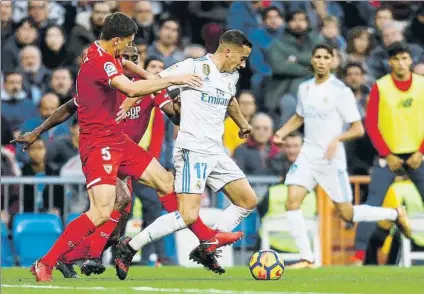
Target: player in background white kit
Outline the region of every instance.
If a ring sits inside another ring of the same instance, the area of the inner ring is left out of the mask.
[[[240,136],[244,137],[251,132],[251,127],[241,113],[237,101],[234,97],[236,93],[236,85],[240,75],[237,70],[246,66],[246,61],[251,51],[252,45],[243,32],[236,30],[228,30],[220,37],[219,46],[216,52],[197,59],[187,59],[174,65],[160,73],[160,77],[189,73],[193,73],[201,77],[204,83],[199,89],[185,88],[181,93],[181,114],[180,127],[175,145],[174,156],[174,165],[176,172],[174,184],[178,199],[178,212],[162,216],[141,232],[130,241],[119,248],[117,255],[124,256],[123,260],[130,261],[134,253],[145,245],[176,231],[183,229],[192,224],[198,217],[202,194],[207,184],[214,191],[223,191],[229,198],[233,204],[228,207],[215,225],[215,229],[222,232],[230,232],[257,206],[257,196],[247,180],[244,174],[236,164],[225,152],[222,140],[224,129],[224,120],[227,112],[240,128]],[[203,242],[190,253],[190,258],[204,265],[203,260],[211,257],[216,258],[216,248],[232,243],[228,239],[216,237],[213,241]],[[126,273],[120,275],[125,278]],[[243,237],[240,232],[239,238]]]
[[[395,221],[408,238],[410,234],[410,228],[406,214],[403,208],[394,209],[368,206],[369,205],[352,205],[352,193],[346,168],[346,157],[343,142],[363,136],[364,130],[352,91],[346,85],[330,73],[333,56],[333,48],[327,45],[318,45],[313,51],[311,61],[314,72],[314,78],[302,83],[298,90],[298,103],[295,115],[275,133],[274,143],[281,145],[288,134],[297,129],[303,124],[305,131],[304,144],[298,157],[291,167],[286,177],[285,183],[290,188],[286,206],[291,235],[295,240],[300,253],[301,260],[290,267],[295,268],[311,268],[315,266],[305,223],[300,207],[305,195],[319,184],[333,201],[335,207],[342,219],[349,222],[390,220]],[[350,124],[350,128],[344,132],[345,124]]]

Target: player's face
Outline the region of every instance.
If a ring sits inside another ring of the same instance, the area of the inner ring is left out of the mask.
[[[146,71],[150,73],[155,75],[164,70],[164,63],[158,60],[154,60],[150,62],[146,69]]]
[[[236,71],[246,67],[247,58],[248,58],[251,52],[251,48],[247,46],[230,46],[227,50],[226,54],[227,58],[226,66],[224,66],[224,71],[230,73],[232,73]]]
[[[311,59],[311,63],[315,73],[319,75],[325,75],[329,73],[332,67],[333,61],[333,56],[325,49],[318,49],[312,57]]]
[[[114,41],[113,43],[115,47],[116,51],[115,55],[116,57],[122,55],[126,48],[131,45],[134,39],[134,35],[124,38],[120,38],[118,37],[113,39]]]
[[[404,52],[406,53],[400,53],[396,55],[389,59],[389,64],[392,69],[394,74],[399,77],[401,78],[408,74],[409,74],[412,63],[412,59],[409,53]]]
[[[132,61],[133,63],[138,64],[139,62],[139,55],[136,47],[130,46],[123,51],[122,57],[126,60]]]

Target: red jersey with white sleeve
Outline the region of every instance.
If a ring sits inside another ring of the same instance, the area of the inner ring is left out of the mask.
[[[152,110],[155,106],[161,108],[168,103],[172,102],[171,98],[170,98],[166,89],[162,89],[157,95],[152,94],[144,96],[141,100],[139,100],[135,106],[131,107],[127,114],[126,122],[124,128],[124,133],[128,135],[131,140],[138,144],[143,136],[148,126]]]
[[[95,41],[89,48],[86,57],[81,65],[77,78],[76,88],[77,90],[76,103],[78,106],[78,120],[82,142],[85,139],[91,143],[98,138],[102,138],[107,137],[115,142],[123,141],[122,126],[115,121],[116,115],[123,100],[122,93],[110,86],[110,81],[115,77],[123,74],[122,62],[120,58],[116,58],[107,52]]]

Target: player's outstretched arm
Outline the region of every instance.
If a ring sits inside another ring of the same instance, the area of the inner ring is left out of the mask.
[[[252,128],[241,112],[239,106],[238,102],[233,96],[227,110],[229,115],[237,125],[240,128],[239,135],[240,138],[246,138],[249,133],[251,132]]]
[[[24,144],[23,150],[26,150],[40,135],[54,127],[59,124],[65,121],[75,113],[77,108],[73,98],[55,110],[52,115],[48,118],[39,126],[32,131],[21,135],[16,139],[11,141],[11,143],[19,143]]]
[[[157,75],[154,75],[148,72],[138,65],[132,62],[133,61],[125,60],[124,58],[123,63],[123,67],[130,71],[131,72],[139,76],[143,79],[147,80],[151,80],[161,78]]]
[[[282,145],[285,137],[292,132],[298,129],[304,122],[304,118],[297,113],[296,113],[276,132],[273,140],[276,145]]]

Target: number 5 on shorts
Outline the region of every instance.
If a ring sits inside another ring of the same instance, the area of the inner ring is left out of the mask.
[[[200,179],[202,178],[202,171],[201,173],[202,169],[203,167],[203,179],[207,178],[206,177],[206,175],[207,163],[196,163],[194,166],[197,172],[197,178]]]
[[[102,159],[106,161],[110,160],[111,158],[110,147],[106,147],[101,149]]]

